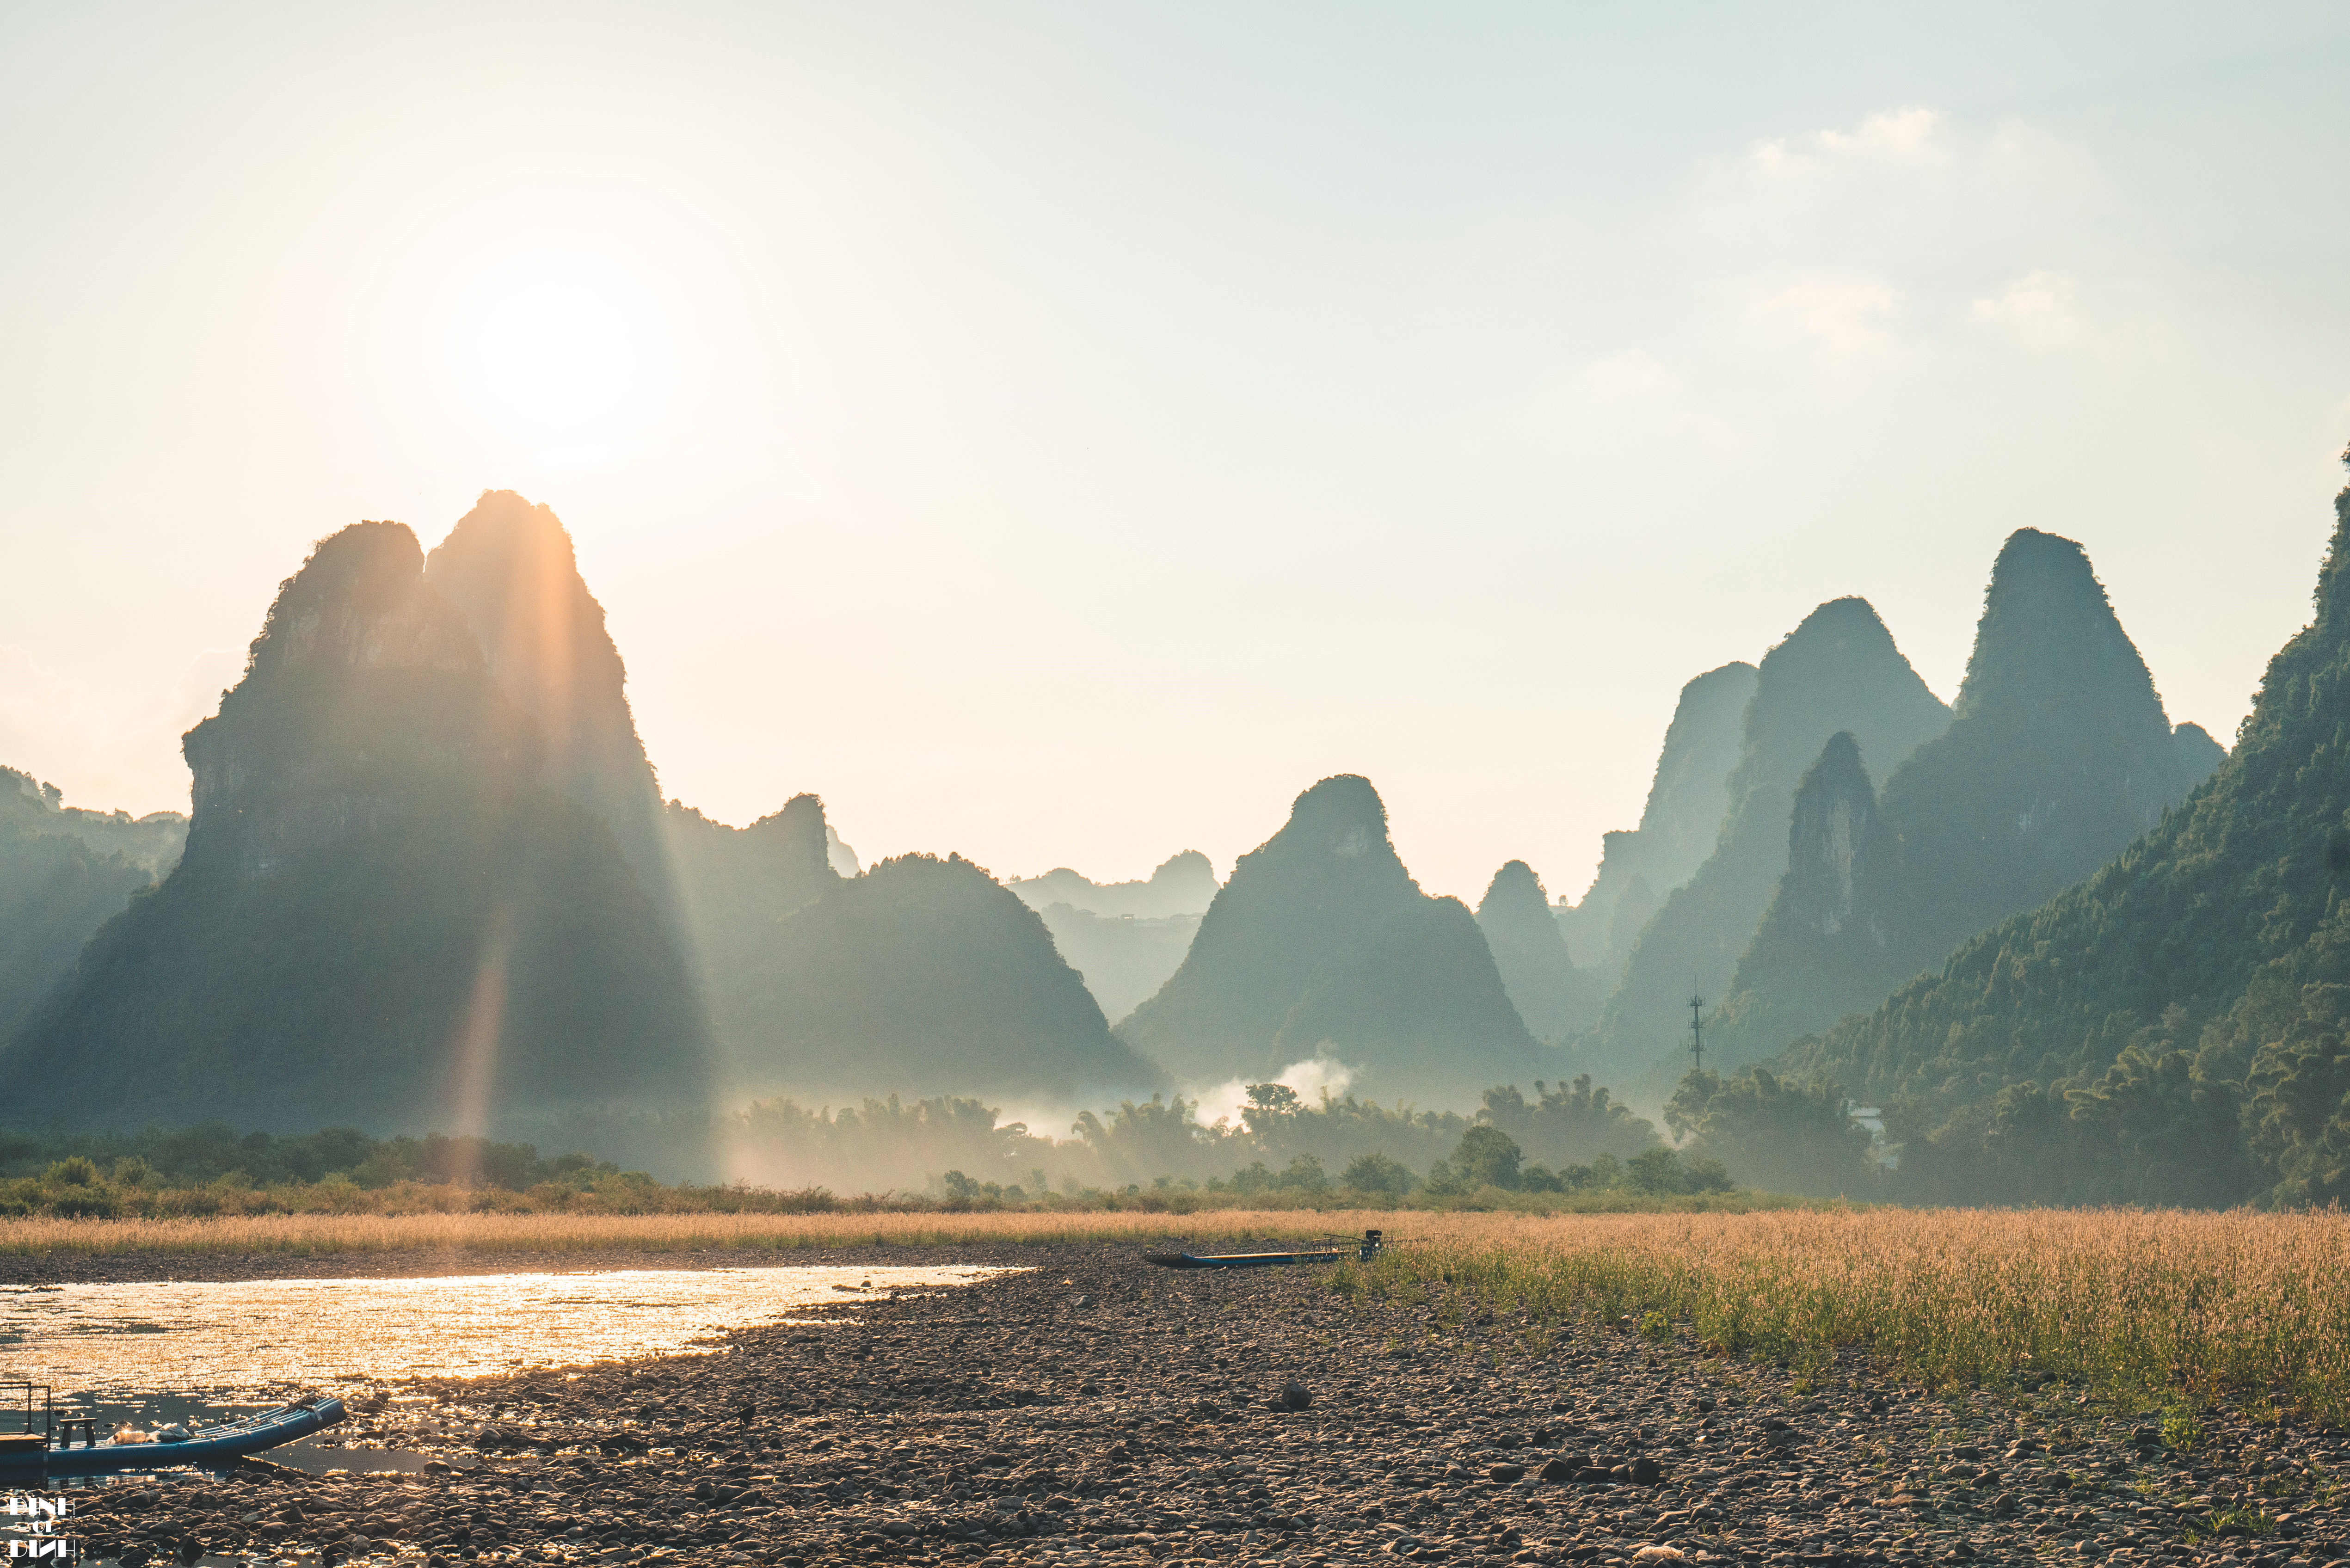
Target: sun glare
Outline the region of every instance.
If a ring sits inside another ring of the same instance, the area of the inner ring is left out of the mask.
[[[577,283],[544,282],[522,286],[493,301],[482,317],[475,346],[479,371],[489,396],[516,415],[549,431],[575,429],[612,414],[629,398],[638,379],[639,355],[637,336],[626,313],[595,289]]]

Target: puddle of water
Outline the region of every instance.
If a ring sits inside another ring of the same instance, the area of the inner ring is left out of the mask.
[[[779,1317],[900,1289],[962,1286],[1004,1270],[962,1267],[795,1267],[370,1279],[68,1285],[0,1291],[0,1376],[50,1385],[79,1404],[151,1406],[159,1394],[234,1404],[272,1401],[294,1387],[336,1388],[429,1376],[469,1376],[702,1350],[715,1334]]]

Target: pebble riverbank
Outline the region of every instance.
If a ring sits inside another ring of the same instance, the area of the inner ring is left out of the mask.
[[[1022,1248],[959,1261],[1031,1265],[973,1287],[875,1299],[849,1291],[829,1324],[782,1323],[730,1334],[717,1354],[500,1379],[397,1387],[362,1405],[346,1440],[433,1455],[422,1476],[308,1476],[274,1464],[86,1493],[77,1523],[94,1552],[130,1567],[220,1554],[234,1561],[811,1564],[847,1562],[1086,1568],[1088,1564],[1399,1563],[2184,1563],[2345,1568],[2345,1511],[2332,1478],[2350,1472],[2350,1435],[2205,1411],[2198,1429],[2082,1403],[2074,1392],[1930,1397],[1846,1369],[1808,1384],[1778,1370],[1703,1356],[1617,1324],[1553,1330],[1488,1315],[1434,1284],[1421,1302],[1374,1303],[1333,1293],[1327,1270],[1158,1271],[1131,1245]]]

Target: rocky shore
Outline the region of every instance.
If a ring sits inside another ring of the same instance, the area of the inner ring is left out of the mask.
[[[278,1465],[106,1490],[76,1515],[90,1547],[128,1565],[197,1559],[534,1563],[1103,1564],[1378,1562],[1520,1563],[2199,1563],[2322,1566],[2345,1558],[2345,1515],[2333,1479],[2350,1464],[2350,1437],[2255,1416],[2131,1417],[2052,1386],[2032,1395],[1929,1397],[1842,1367],[1812,1379],[1697,1354],[1628,1323],[1552,1329],[1489,1315],[1440,1284],[1409,1305],[1335,1293],[1327,1270],[1169,1272],[1145,1267],[1131,1245],[1022,1249],[1028,1269],[965,1289],[868,1298],[850,1292],[827,1322],[782,1323],[731,1334],[715,1354],[482,1381],[397,1386],[362,1402],[344,1440],[432,1455],[427,1474],[313,1477]]]

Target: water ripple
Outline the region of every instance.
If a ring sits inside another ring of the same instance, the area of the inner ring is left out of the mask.
[[[324,1387],[427,1376],[469,1376],[705,1349],[712,1336],[795,1313],[899,1289],[961,1286],[1005,1270],[962,1267],[792,1267],[497,1274],[417,1279],[358,1279],[66,1285],[0,1292],[0,1345],[6,1345],[6,1376],[55,1386],[60,1396],[116,1398],[162,1390],[236,1401],[269,1397],[291,1386]]]

